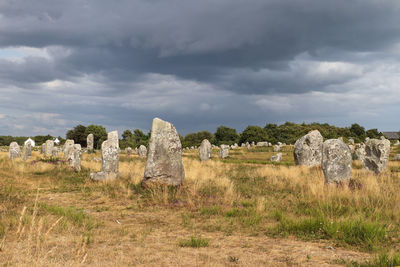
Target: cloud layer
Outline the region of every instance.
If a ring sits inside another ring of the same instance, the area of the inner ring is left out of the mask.
[[[134,128],[149,129],[153,117],[157,116],[173,122],[182,134],[200,130],[214,131],[216,127],[223,124],[242,130],[247,125],[289,121],[304,122],[326,122],[344,126],[357,121],[369,128],[384,130],[399,130],[395,123],[399,112],[400,32],[400,3],[396,0],[321,1],[301,0],[227,0],[213,1],[143,0],[110,2],[89,0],[57,1],[52,0],[30,1],[17,0],[0,2],[0,124],[0,134],[25,135],[47,134],[64,135],[66,130],[79,123],[87,125],[92,123],[105,125],[108,130]]]

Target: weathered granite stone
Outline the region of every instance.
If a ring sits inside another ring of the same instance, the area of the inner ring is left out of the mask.
[[[22,159],[25,160],[29,159],[31,157],[32,153],[32,149],[31,142],[28,142],[25,144],[24,145],[22,153]]]
[[[278,154],[272,156],[270,159],[271,162],[280,162],[282,159],[282,153],[278,153]]]
[[[74,147],[74,140],[68,139],[67,139],[64,145],[64,151],[63,149],[64,157],[64,158],[68,159],[68,158],[70,154],[70,153],[74,153],[70,151],[73,151]]]
[[[354,145],[355,143],[354,139],[350,138],[348,141],[348,142],[350,145]]]
[[[219,157],[222,158],[227,158],[229,155],[229,146],[227,145],[222,144],[219,149]]]
[[[204,139],[201,144],[199,150],[199,155],[200,161],[207,161],[207,160],[211,159],[212,155],[212,147],[210,142],[206,139]]]
[[[140,145],[139,150],[138,148],[138,153],[139,157],[146,157],[147,155],[147,149],[144,145]]]
[[[14,159],[19,158],[21,153],[20,148],[17,142],[13,142],[10,144],[9,151],[9,157],[10,159]]]
[[[125,152],[128,156],[132,154],[133,153],[133,149],[131,147],[127,147],[125,150]]]
[[[45,143],[45,156],[49,157],[53,155],[54,143],[54,141],[52,140],[47,140]]]
[[[382,173],[386,169],[386,165],[388,161],[390,152],[390,141],[386,139],[369,139],[365,144],[365,157],[363,161],[364,168],[377,174]]]
[[[81,170],[81,159],[82,149],[80,144],[74,144],[72,148],[68,152],[68,162],[69,164],[74,170],[79,171]]]
[[[43,143],[41,146],[40,154],[45,154],[46,148],[46,143]]]
[[[269,143],[267,142],[257,142],[257,147],[268,147],[269,145]]]
[[[94,136],[93,134],[89,134],[87,137],[87,148],[88,152],[92,152],[94,149]]]
[[[119,145],[118,132],[114,131],[108,133],[108,137],[106,141],[103,142],[101,147],[102,155],[102,167],[101,172],[95,173],[91,173],[90,176],[93,180],[112,180],[117,178],[119,174],[118,172],[119,164]]]
[[[338,183],[348,181],[351,177],[351,153],[350,149],[342,140],[338,139],[330,139],[323,142],[322,157],[322,164],[321,164],[324,174],[326,183]]]
[[[182,148],[178,132],[172,124],[155,117],[152,124],[151,134],[145,170],[143,184],[147,185],[152,183],[170,185],[176,186],[181,184],[185,177],[184,167],[182,161]]]
[[[294,146],[294,157],[296,165],[303,165],[311,167],[316,166],[320,166],[322,158],[322,150],[323,138],[318,130],[314,130],[297,140]]]
[[[359,143],[361,144],[356,144],[356,147],[353,154],[353,160],[356,160],[363,161],[365,157],[365,144],[363,143]]]
[[[52,156],[54,157],[58,157],[58,155],[59,149],[57,147],[53,147],[52,152]]]

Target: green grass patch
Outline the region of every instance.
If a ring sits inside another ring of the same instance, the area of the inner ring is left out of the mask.
[[[182,240],[179,242],[179,246],[182,247],[190,247],[194,248],[207,247],[209,246],[209,241],[200,237],[193,237],[193,236],[188,240]]]

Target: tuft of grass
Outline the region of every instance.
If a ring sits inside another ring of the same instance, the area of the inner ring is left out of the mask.
[[[190,247],[194,248],[207,247],[209,246],[209,241],[200,237],[193,237],[193,236],[188,240],[182,240],[179,242],[179,246],[182,247]]]
[[[387,267],[400,266],[400,253],[396,253],[391,255],[387,253],[381,253],[373,258],[372,260],[360,263],[358,262],[348,262],[347,265],[353,267]]]

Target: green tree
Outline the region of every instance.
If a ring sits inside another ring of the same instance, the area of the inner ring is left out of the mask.
[[[215,132],[215,137],[217,145],[225,144],[230,145],[231,145],[239,141],[239,136],[236,131],[236,129],[231,128],[224,126],[220,126],[219,128],[218,126],[216,133]]]
[[[244,143],[248,142],[250,143],[254,141],[255,142],[260,142],[265,141],[267,140],[267,136],[266,131],[262,128],[258,126],[249,126],[241,133],[240,138],[240,143]]]
[[[87,137],[89,134],[93,134],[94,138],[94,148],[96,149],[100,149],[101,147],[102,142],[106,140],[107,138],[107,132],[105,128],[103,126],[99,125],[93,125],[93,124],[86,127],[84,134],[85,139],[85,143],[86,145]]]
[[[204,139],[206,139],[212,142],[214,138],[213,134],[207,131],[199,131],[201,132],[191,133],[187,134],[184,138],[182,144],[183,147],[199,146]]]
[[[54,138],[54,137],[50,135],[42,136],[44,135],[39,135],[32,138],[35,142],[35,145],[38,146],[42,145],[44,143],[48,140],[53,140]]]
[[[350,130],[350,131],[356,142],[361,142],[365,139],[366,135],[365,128],[356,123],[355,123],[351,125]]]
[[[82,147],[86,147],[87,137],[86,133],[85,135],[86,129],[86,127],[82,125],[76,125],[72,130],[68,130],[66,134],[66,138],[69,139],[73,139],[76,144],[80,144]]]
[[[380,134],[377,129],[370,129],[366,131],[366,136],[370,138],[379,138],[380,136]]]

